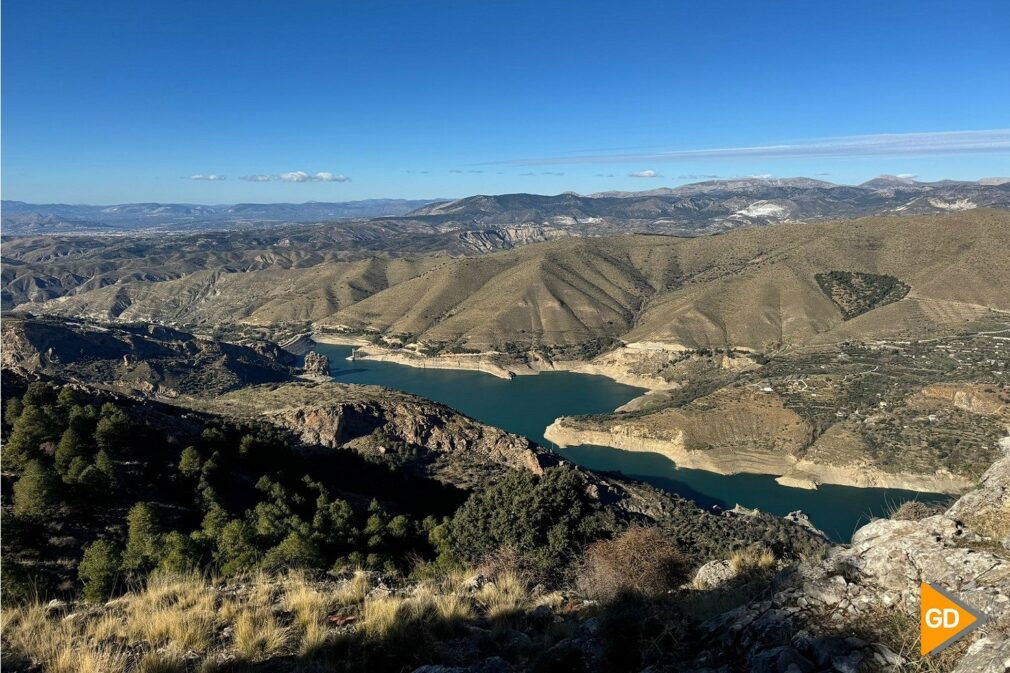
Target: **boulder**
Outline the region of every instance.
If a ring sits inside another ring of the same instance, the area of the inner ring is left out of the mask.
[[[697,571],[692,582],[693,587],[697,589],[713,589],[725,585],[737,577],[738,572],[728,560],[715,560],[704,564]]]

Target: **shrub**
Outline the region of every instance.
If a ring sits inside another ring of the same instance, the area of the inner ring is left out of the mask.
[[[690,559],[663,535],[659,528],[634,526],[626,530],[614,539],[595,542],[586,549],[576,581],[578,589],[587,596],[600,600],[612,600],[623,593],[636,593],[645,596],[656,596],[680,585],[689,577]]]
[[[62,474],[66,474],[69,468],[75,459],[81,458],[85,457],[86,453],[85,446],[86,438],[82,432],[72,424],[63,432],[56,450],[55,457],[55,461],[56,469]]]
[[[59,406],[69,409],[80,403],[83,396],[80,392],[71,386],[66,385],[61,388],[59,393],[57,396],[56,401]]]
[[[889,518],[896,520],[909,520],[916,521],[941,513],[946,509],[945,505],[938,503],[926,503],[915,500],[910,500],[903,503],[892,511]]]
[[[571,562],[577,558],[583,546],[602,534],[603,528],[598,503],[587,495],[583,477],[574,468],[563,466],[550,469],[541,478],[527,472],[511,472],[489,489],[472,495],[446,524],[437,527],[431,534],[432,542],[439,548],[441,562],[475,564],[505,548],[511,548],[521,555],[550,582],[560,580]]]
[[[100,538],[84,550],[83,557],[78,567],[78,575],[84,586],[83,593],[86,600],[98,602],[106,599],[112,594],[115,584],[116,576],[120,561],[118,553],[112,543]]]
[[[55,392],[53,388],[43,382],[37,381],[29,384],[26,392],[23,398],[23,402],[26,407],[31,406],[42,407],[51,404],[55,399]]]
[[[24,406],[20,398],[15,397],[9,400],[4,411],[4,421],[8,426],[13,426],[23,411]]]
[[[189,446],[182,451],[178,468],[181,474],[190,478],[197,478],[200,474],[202,466],[202,462],[199,450],[195,447]]]
[[[117,463],[113,461],[105,450],[99,450],[95,458],[95,468],[104,475],[111,487],[116,487],[119,482],[119,468]]]
[[[135,430],[128,416],[118,407],[111,403],[107,403],[102,406],[100,418],[96,426],[94,434],[95,441],[99,449],[103,450],[113,456],[119,456],[127,453]]]
[[[158,562],[158,568],[164,571],[183,573],[191,571],[199,567],[199,551],[194,541],[190,538],[177,531],[172,531],[162,538],[160,558]]]
[[[0,590],[2,590],[2,600],[5,606],[15,603],[25,603],[37,598],[37,588],[28,568],[4,555],[0,557]]]

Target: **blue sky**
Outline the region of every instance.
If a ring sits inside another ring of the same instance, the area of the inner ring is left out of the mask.
[[[730,2],[357,2],[190,0],[71,2],[8,0],[2,8],[2,185],[4,198],[41,202],[182,201],[204,203],[415,198],[523,191],[549,193],[655,188],[716,176],[803,175],[852,184],[884,172],[967,179],[1010,173],[1010,1]]]

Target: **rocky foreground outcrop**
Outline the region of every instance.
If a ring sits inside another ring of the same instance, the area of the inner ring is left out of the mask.
[[[545,467],[559,463],[557,457],[525,438],[477,422],[443,405],[421,398],[376,386],[355,386],[327,382],[258,386],[230,393],[206,404],[209,409],[232,415],[257,416],[293,432],[307,445],[335,449],[348,448],[367,455],[381,456],[463,488],[471,488],[503,469],[523,469],[540,475]]]
[[[876,520],[856,532],[850,545],[833,547],[823,560],[805,562],[776,576],[768,596],[746,604],[710,620],[701,627],[706,636],[702,650],[688,670],[786,672],[895,670],[944,670],[959,673],[1004,673],[1010,667],[1010,454],[996,462],[986,473],[977,489],[959,499],[946,512],[919,520]],[[913,668],[918,652],[919,583],[930,582],[954,593],[959,599],[989,616],[987,624],[933,662],[937,668]]]

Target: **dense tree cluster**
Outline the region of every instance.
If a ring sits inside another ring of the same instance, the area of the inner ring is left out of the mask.
[[[526,472],[512,472],[490,488],[471,496],[453,516],[434,531],[433,537],[439,549],[441,561],[474,564],[504,548],[519,554],[537,574],[548,579],[559,579],[577,558],[585,545],[613,528],[598,502],[589,496],[583,476],[572,467],[563,466],[548,470],[542,478]]]
[[[409,571],[408,563],[423,559],[444,564],[475,563],[505,547],[521,555],[526,563],[546,578],[560,579],[585,545],[608,531],[603,510],[587,493],[583,475],[571,468],[555,468],[540,476],[515,471],[488,489],[469,496],[347,451],[296,451],[297,441],[269,425],[246,425],[114,397],[100,398],[73,388],[31,383],[21,397],[13,396],[5,404],[3,467],[14,478],[4,497],[3,592],[11,599],[37,592],[49,594],[80,588],[88,599],[101,599],[156,570],[199,570],[231,575],[258,569],[367,567],[392,573]]]
[[[437,522],[390,510],[378,499],[363,497],[360,489],[341,498],[337,492],[357,481],[359,487],[382,478],[385,470],[351,461],[350,470],[333,475],[325,468],[341,464],[322,460],[317,464],[292,452],[288,439],[271,428],[207,424],[193,443],[179,446],[184,433],[169,427],[172,418],[135,413],[128,402],[90,400],[68,385],[61,389],[33,382],[23,396],[10,398],[4,410],[5,435],[2,467],[14,476],[10,497],[5,497],[4,592],[10,597],[36,590],[51,591],[69,578],[59,577],[60,553],[53,542],[66,534],[82,544],[83,554],[74,560],[85,595],[96,598],[108,595],[115,587],[143,577],[155,569],[210,569],[228,575],[260,568],[296,567],[337,568],[349,565],[399,571],[412,555],[432,556],[428,535]],[[32,588],[22,586],[31,577]]]

